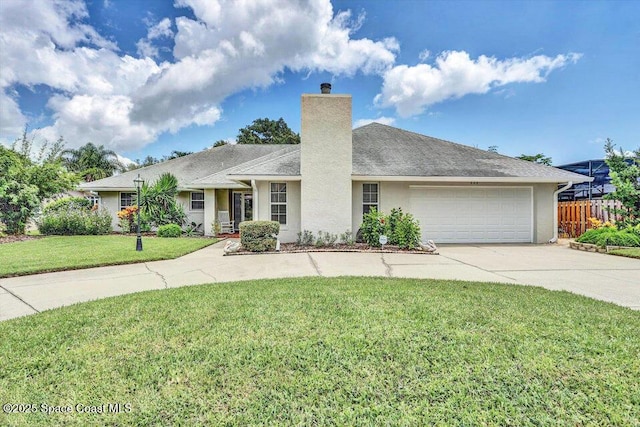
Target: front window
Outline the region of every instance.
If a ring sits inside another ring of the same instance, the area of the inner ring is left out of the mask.
[[[191,192],[191,197],[190,202],[191,210],[203,210],[204,208],[204,193],[202,192]]]
[[[363,186],[363,214],[369,213],[372,207],[379,211],[379,202],[378,183],[364,183]]]
[[[287,223],[287,210],[286,206],[287,200],[286,183],[271,183],[270,192],[271,196],[271,220],[276,221],[283,225]]]
[[[136,198],[136,193],[132,192],[123,192],[121,193],[120,194],[120,210],[124,209],[127,207],[133,206],[135,204],[134,202]]]

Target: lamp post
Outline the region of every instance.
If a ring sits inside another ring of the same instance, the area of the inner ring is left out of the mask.
[[[138,215],[137,222],[137,232],[136,251],[143,251],[141,236],[140,221],[141,210],[140,195],[141,187],[144,182],[144,180],[140,177],[140,173],[134,181],[137,191],[137,217]]]

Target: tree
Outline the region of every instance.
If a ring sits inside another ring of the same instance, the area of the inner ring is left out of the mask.
[[[106,149],[103,145],[96,146],[91,142],[77,149],[68,149],[61,152],[64,165],[71,171],[75,172],[86,182],[92,181],[112,176],[116,171],[120,172],[126,170],[125,166],[119,161],[117,155],[114,151]]]
[[[178,194],[178,182],[176,177],[169,173],[164,173],[152,184],[145,182],[141,188],[140,201],[136,201],[136,205],[140,206],[140,211],[143,219],[153,225],[158,226],[169,224],[174,224],[183,225],[186,219],[182,205],[178,204],[176,198]]]
[[[621,201],[622,208],[611,208],[610,211],[615,214],[621,216],[622,220],[617,222],[618,228],[623,228],[627,226],[634,226],[640,224],[640,147],[628,156],[622,149],[616,151],[612,140],[607,138],[604,148],[606,153],[605,161],[609,168],[609,175],[611,178],[611,182],[615,187],[615,191],[604,196],[605,199]]]
[[[548,157],[541,153],[539,153],[534,155],[530,155],[520,154],[522,155],[515,157],[518,159],[524,160],[543,165],[550,166],[552,165],[552,158]]]
[[[496,145],[492,145],[488,147],[487,151],[495,153],[498,153],[498,146]]]
[[[300,136],[289,128],[283,118],[276,121],[265,118],[254,120],[252,124],[240,129],[237,138],[238,144],[300,144]]]
[[[76,176],[65,169],[59,156],[64,142],[60,139],[50,147],[45,143],[34,161],[31,157],[32,141],[28,140],[25,131],[21,139],[16,140],[10,150],[0,145],[0,196],[0,222],[4,223],[9,233],[14,234],[24,233],[28,220],[40,206],[43,200],[70,189],[77,184]]]
[[[169,156],[165,156],[163,157],[163,161],[166,160],[170,160],[188,155],[193,154],[193,152],[187,151],[181,151],[173,150]]]
[[[219,140],[215,142],[212,147],[213,148],[217,147],[222,146],[228,145],[228,142],[224,140]]]

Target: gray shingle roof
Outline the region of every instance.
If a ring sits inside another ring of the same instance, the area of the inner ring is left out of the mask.
[[[377,123],[372,123],[353,130],[353,175],[370,176],[445,177],[488,177],[533,178],[556,179],[560,182],[569,181],[584,181],[586,177],[555,168],[542,165],[431,137]]]
[[[262,157],[283,149],[282,145],[229,145],[216,147],[164,162],[103,179],[81,184],[80,188],[84,190],[103,190],[133,188],[133,181],[138,174],[147,182],[155,181],[163,173],[172,173],[178,180],[179,188],[188,188],[193,181]]]
[[[585,182],[591,178],[563,170],[513,158],[467,146],[376,123],[372,123],[353,130],[353,175],[365,177],[402,177],[485,178],[529,180],[533,182]],[[133,188],[133,180],[139,173],[146,182],[153,181],[166,172],[174,174],[178,179],[180,188],[234,188],[243,186],[234,177],[300,176],[300,145],[225,145],[93,182],[81,184],[80,188],[84,190],[99,190],[103,191]]]
[[[280,145],[280,150],[258,158],[193,181],[191,186],[196,187],[201,186],[221,188],[229,183],[234,183],[233,179],[237,176],[275,175],[282,176],[299,176],[300,168],[299,145]]]

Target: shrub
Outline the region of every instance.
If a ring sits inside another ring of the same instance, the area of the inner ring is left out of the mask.
[[[356,243],[355,242],[353,234],[350,230],[346,230],[345,232],[340,235],[340,241],[348,245],[348,246],[352,246]]]
[[[70,208],[64,211],[62,208],[57,210],[50,210],[42,215],[37,223],[39,231],[43,234],[48,235],[101,235],[110,233],[112,231],[111,222],[111,214],[105,209],[99,209],[93,210],[85,208]]]
[[[387,222],[385,216],[374,208],[371,208],[370,212],[364,214],[361,229],[363,239],[369,246],[378,247],[380,246],[379,239],[380,235],[387,234]]]
[[[240,236],[242,246],[247,250],[253,252],[262,252],[275,250],[275,249],[280,228],[280,224],[275,221],[245,221],[240,223]]]
[[[338,236],[336,234],[332,234],[328,232],[320,231],[319,230],[318,235],[314,245],[317,247],[323,247],[334,246],[338,240]]]
[[[66,197],[54,201],[46,205],[43,210],[43,214],[51,212],[65,211],[70,210],[83,210],[81,209],[89,210],[92,208],[92,204],[90,200],[83,197]]]
[[[577,242],[594,244],[600,247],[613,246],[617,246],[640,247],[640,235],[636,234],[635,227],[631,227],[621,230],[609,227],[603,227],[601,228],[588,230],[575,240],[579,241]]]
[[[308,246],[312,245],[315,239],[315,238],[312,232],[308,230],[303,230],[305,231],[299,232],[297,234],[297,239],[296,244],[299,246]]]
[[[373,209],[368,213],[363,216],[363,221],[360,230],[364,242],[371,246],[380,247],[379,239],[380,235],[385,234],[388,238],[388,244],[395,245],[405,249],[413,249],[419,245],[421,237],[421,231],[418,223],[412,215],[403,213],[401,208],[394,208],[389,216],[385,216],[381,213]]]
[[[407,249],[413,249],[419,246],[421,237],[421,231],[417,220],[410,214],[403,214],[396,224],[394,229],[391,234],[395,242],[400,248]]]
[[[0,221],[0,237],[2,237],[6,236],[7,227],[6,226],[4,223],[5,222]]]
[[[180,225],[174,224],[167,224],[159,227],[157,231],[157,237],[172,238],[180,237],[182,233],[182,229],[181,229]]]

